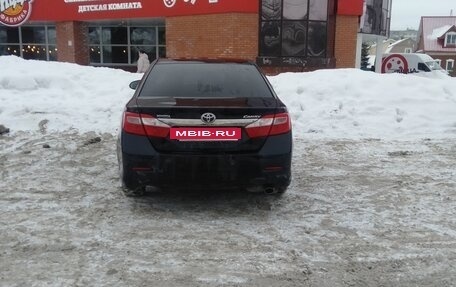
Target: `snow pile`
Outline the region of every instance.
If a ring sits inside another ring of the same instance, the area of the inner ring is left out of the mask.
[[[306,73],[286,73],[269,78],[279,96],[287,105],[291,114],[296,137],[354,138],[401,138],[420,137],[439,138],[456,136],[456,79],[448,77],[436,78],[419,77],[415,75],[389,74],[383,75],[352,69],[341,69],[337,70],[323,70]],[[43,130],[43,125],[50,131],[60,131],[72,129],[82,132],[89,131],[115,133],[120,124],[120,117],[126,102],[131,98],[133,91],[128,86],[131,81],[138,79],[143,75],[114,69],[79,66],[74,64],[25,60],[11,56],[1,56],[0,61],[0,123],[10,128],[11,132]]]
[[[286,103],[292,116],[294,127],[294,133],[301,137],[309,133],[316,133],[326,137],[345,138],[390,138],[435,137],[440,138],[456,136],[456,85],[456,79],[446,76],[439,78],[433,78],[424,72],[422,77],[414,75],[394,74],[379,74],[352,69],[338,69],[334,70],[322,70],[310,73],[286,73],[269,78],[280,98]]]
[[[143,74],[135,74],[116,69],[81,66],[75,64],[39,61],[26,60],[13,56],[1,56],[0,61],[0,123],[9,127],[13,132],[19,130],[38,130],[40,121],[47,120],[47,130],[60,130],[76,129],[81,132],[95,131],[100,132],[109,132],[113,133],[120,124],[121,113],[125,104],[132,95],[132,91],[128,86],[131,81],[140,78]]]
[[[428,35],[427,39],[434,40],[440,37],[452,27],[452,25],[447,25],[440,27],[433,30],[432,34]]]

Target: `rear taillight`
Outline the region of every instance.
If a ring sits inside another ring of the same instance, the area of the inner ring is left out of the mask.
[[[262,137],[266,137],[266,136],[283,134],[291,131],[291,122],[288,113],[281,113],[273,115],[268,115],[264,116],[258,120],[253,123],[245,127],[247,133],[250,138]]]
[[[127,133],[144,136],[155,137],[159,137],[164,138],[168,136],[170,127],[152,116],[145,114],[141,114],[129,112],[124,112],[123,121],[123,130]]]

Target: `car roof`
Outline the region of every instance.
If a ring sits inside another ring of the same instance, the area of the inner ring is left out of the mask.
[[[249,64],[253,65],[254,63],[250,61],[245,59],[227,58],[159,58],[156,62],[161,64],[180,63],[223,63],[242,64]]]

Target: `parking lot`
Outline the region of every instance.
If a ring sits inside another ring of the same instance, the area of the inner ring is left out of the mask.
[[[425,139],[412,141],[295,139],[292,186],[282,197],[234,192],[152,194],[139,198],[128,198],[122,194],[118,178],[114,136],[106,134],[100,136],[90,133],[55,132],[44,135],[18,133],[1,137],[0,162],[0,286],[418,286],[451,286],[456,280],[456,145],[454,141]]]

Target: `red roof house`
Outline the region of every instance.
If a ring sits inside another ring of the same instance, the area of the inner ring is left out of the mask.
[[[425,16],[421,18],[419,31],[417,52],[425,53],[437,60],[440,60],[442,68],[446,69],[452,76],[456,76],[455,62],[456,58],[456,16],[440,17],[431,17]]]

